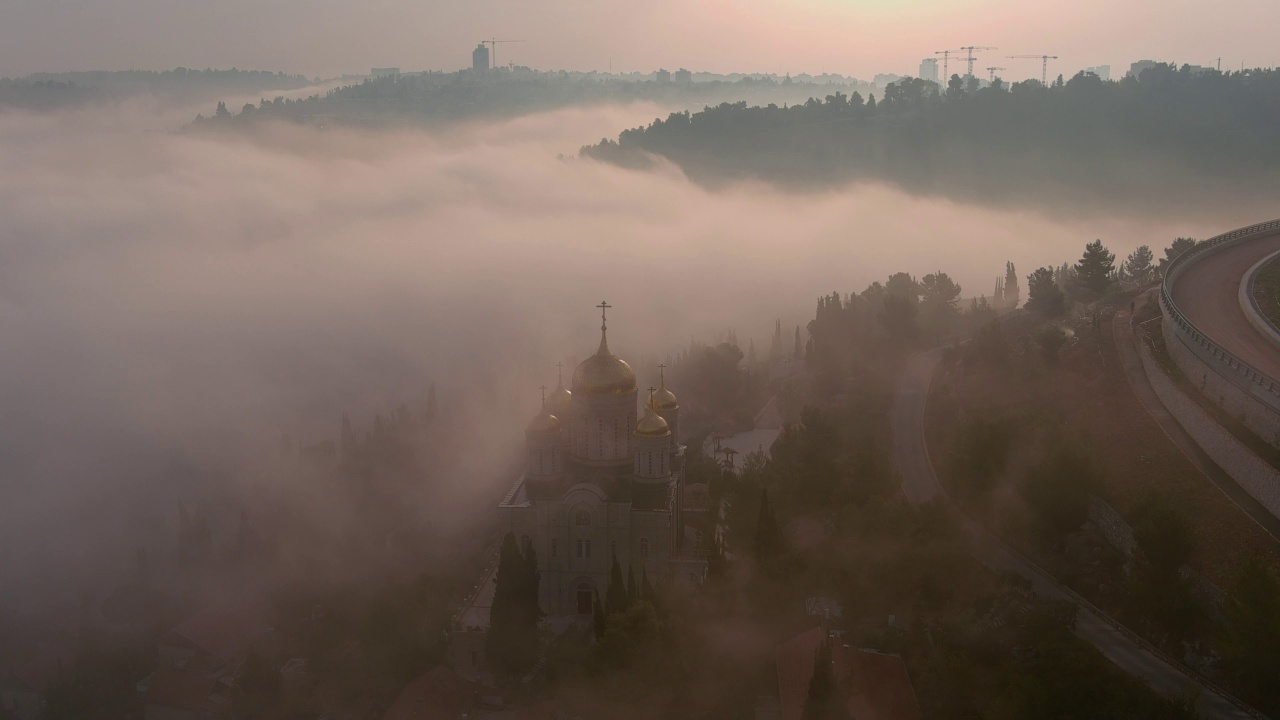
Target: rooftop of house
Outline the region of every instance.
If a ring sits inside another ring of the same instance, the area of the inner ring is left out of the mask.
[[[849,716],[858,720],[923,720],[910,678],[901,657],[852,647],[833,635],[831,640],[833,671],[838,686],[848,686],[847,709]],[[775,652],[782,720],[802,720],[818,648],[828,633],[823,627],[814,627],[779,645]]]
[[[163,645],[175,645],[200,650],[228,663],[242,659],[254,643],[266,636],[272,629],[271,612],[267,603],[261,598],[251,597],[215,603],[183,622],[164,636],[159,643]]]
[[[403,689],[386,713],[382,716],[382,720],[455,720],[475,703],[476,685],[460,677],[450,669],[443,666],[437,666],[411,682]]]

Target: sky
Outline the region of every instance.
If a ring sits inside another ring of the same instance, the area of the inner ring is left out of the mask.
[[[498,60],[543,69],[649,71],[662,67],[714,72],[839,73],[867,79],[879,72],[914,74],[922,57],[966,45],[996,46],[978,57],[974,72],[985,75],[987,66],[1003,66],[1002,77],[1013,80],[1040,75],[1039,61],[1007,59],[1008,54],[1057,55],[1050,72],[1071,74],[1086,66],[1110,64],[1116,77],[1134,60],[1149,59],[1209,65],[1221,58],[1224,67],[1280,65],[1273,29],[1280,25],[1280,3],[1270,0],[1129,0],[1119,3],[1102,0],[650,0],[641,3],[616,0],[365,0],[220,0],[216,2],[175,2],[171,0],[4,0],[0,37],[0,77],[43,71],[233,67],[286,71],[326,77],[367,72],[370,67],[396,66],[406,70],[457,70],[469,62],[470,52],[482,37],[526,41],[498,46]]]

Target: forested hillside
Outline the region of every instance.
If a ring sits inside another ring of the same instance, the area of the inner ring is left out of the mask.
[[[417,73],[371,79],[298,100],[280,97],[233,109],[220,104],[212,117],[197,118],[197,127],[227,127],[267,119],[318,124],[375,125],[397,124],[428,125],[480,119],[502,119],[565,107],[653,101],[669,108],[701,107],[726,101],[795,103],[834,92],[839,95],[871,86],[845,78],[822,82],[750,76],[693,82],[662,82],[650,79],[592,73],[541,72],[519,67],[479,73],[470,71]]]
[[[1088,200],[1107,198],[1131,202],[1157,201],[1165,191],[1255,190],[1280,180],[1280,71],[1266,70],[1197,73],[1162,64],[1135,78],[1110,83],[1085,73],[1046,86],[1034,81],[980,88],[954,75],[945,91],[932,82],[909,78],[888,87],[881,98],[836,93],[801,105],[753,107],[745,103],[724,104],[695,113],[677,113],[582,150],[587,157],[643,168],[656,154],[675,162],[697,181],[712,185],[750,177],[786,186],[819,187],[869,179],[889,181],[914,191],[991,200],[1052,196]]]

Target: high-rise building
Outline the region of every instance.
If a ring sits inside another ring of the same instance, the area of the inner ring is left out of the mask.
[[[472,53],[472,69],[477,71],[484,72],[490,68],[490,53],[488,48],[481,42]]]
[[[935,83],[939,83],[939,75],[938,60],[935,58],[927,58],[921,61],[919,68],[919,78],[925,80],[931,81]]]
[[[664,69],[659,69],[655,74],[655,80],[660,83],[666,83],[671,81],[671,73]]]
[[[1141,73],[1148,69],[1154,68],[1159,63],[1149,60],[1140,60],[1132,64],[1127,75],[1136,79],[1140,79]]]
[[[1111,78],[1111,70],[1110,65],[1099,65],[1101,66],[1088,67],[1084,69],[1085,72],[1094,74],[1104,81],[1109,81]]]

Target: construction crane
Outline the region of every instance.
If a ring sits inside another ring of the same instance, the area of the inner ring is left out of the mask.
[[[491,66],[495,68],[499,67],[496,61],[496,45],[502,43],[518,43],[527,42],[524,40],[506,40],[490,39],[490,40],[481,40],[481,45],[488,44],[491,48]]]
[[[1002,67],[994,66],[986,68],[989,72],[990,76],[990,82],[994,85],[995,76],[996,71],[1002,71],[1007,68]]]
[[[999,48],[987,46],[963,46],[959,49],[967,52],[967,76],[973,76],[973,67],[975,60],[973,53],[976,50],[994,50]]]
[[[936,51],[934,55],[942,55],[944,61],[942,82],[941,84],[945,86],[949,81],[950,77],[949,70],[949,56],[952,54],[959,54],[960,51],[956,50],[946,50],[942,51]]]
[[[1020,55],[1016,56],[1006,56],[1012,59],[1042,59],[1042,85],[1047,86],[1047,63],[1049,59],[1058,59],[1058,56],[1040,55]]]

